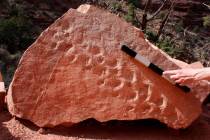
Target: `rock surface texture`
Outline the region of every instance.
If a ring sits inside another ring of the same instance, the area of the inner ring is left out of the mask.
[[[77,10],[71,9],[42,33],[36,41],[24,54],[20,62],[8,92],[7,100],[10,113],[18,117],[30,120],[37,125],[41,127],[53,127],[59,125],[70,125],[80,122],[89,118],[93,118],[102,122],[110,120],[131,120],[152,118],[160,121],[175,129],[187,127],[201,114],[201,102],[195,97],[194,88],[191,93],[185,93],[168,82],[155,73],[134,60],[120,50],[120,45],[124,42],[140,53],[165,70],[180,68],[170,57],[154,46],[149,45],[148,41],[145,41],[143,33],[115,15],[104,11],[89,5],[81,5]]]

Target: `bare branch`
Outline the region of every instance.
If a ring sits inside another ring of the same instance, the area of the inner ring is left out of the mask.
[[[208,8],[209,9],[210,9],[210,5],[208,5],[204,3],[201,3]]]
[[[144,13],[147,13],[149,9],[150,3],[151,5],[151,0],[147,0],[147,2],[144,9]]]
[[[173,0],[171,6],[170,6],[168,14],[166,15],[161,25],[157,35],[157,38],[159,38],[162,33],[163,30],[165,26],[166,25],[172,11],[173,11],[174,5],[174,0]]]
[[[188,34],[194,36],[198,36],[198,34],[188,30],[188,28],[185,28],[184,31],[184,35],[185,37],[187,33]]]
[[[147,18],[147,21],[154,19],[155,16],[157,16],[165,5],[167,1],[168,0],[164,0],[162,4],[159,8],[154,14]]]
[[[145,33],[146,30],[147,22],[147,13],[149,9],[150,3],[151,5],[151,0],[147,0],[147,2],[145,6],[143,15],[142,20],[142,29]]]

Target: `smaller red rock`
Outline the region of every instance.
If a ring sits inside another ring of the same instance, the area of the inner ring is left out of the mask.
[[[4,105],[5,97],[5,92],[6,94],[5,90],[4,83],[2,79],[1,72],[0,75],[0,113],[2,110]]]

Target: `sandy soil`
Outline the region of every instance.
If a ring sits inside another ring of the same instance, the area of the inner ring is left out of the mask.
[[[59,127],[51,129],[40,129],[29,121],[18,119],[16,119],[10,115],[7,111],[0,113],[0,140],[91,140],[89,139],[96,140],[101,139],[105,140],[109,139],[122,140],[140,140],[138,139],[145,140],[210,140],[210,105],[204,108],[204,111],[200,118],[195,122],[188,128],[183,130],[175,130],[168,128],[164,125],[158,122],[153,120],[139,121],[112,121],[105,123],[100,123],[94,120],[88,120],[81,123],[68,128],[63,127]]]

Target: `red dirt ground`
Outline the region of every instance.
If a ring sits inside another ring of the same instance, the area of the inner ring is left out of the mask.
[[[188,128],[183,130],[175,130],[168,128],[164,125],[158,122],[153,120],[135,121],[112,121],[104,123],[100,123],[94,120],[88,120],[76,125],[67,128],[63,127],[59,127],[51,129],[40,129],[29,121],[18,119],[16,119],[9,114],[7,110],[0,113],[0,140],[91,140],[108,140],[112,139],[119,140],[176,140],[210,140],[210,104],[204,108],[204,111],[200,118],[195,122]]]

